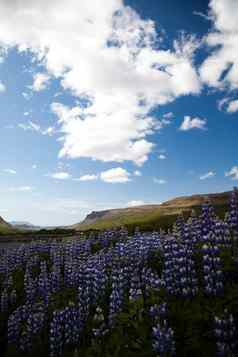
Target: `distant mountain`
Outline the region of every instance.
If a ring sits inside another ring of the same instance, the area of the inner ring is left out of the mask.
[[[34,226],[34,225],[28,222],[24,221],[13,221],[9,222],[9,223],[14,226],[19,225]]]
[[[133,228],[137,226],[141,227],[144,230],[158,229],[160,227],[169,228],[176,217],[180,213],[188,214],[193,210],[198,211],[207,198],[209,199],[217,212],[217,213],[222,215],[227,207],[229,200],[230,192],[223,192],[225,193],[206,194],[202,194],[180,197],[170,200],[161,204],[143,205],[135,207],[124,208],[99,211],[94,211],[87,215],[85,219],[80,223],[76,224],[71,227],[77,230],[100,229],[110,228],[116,226],[126,225]]]
[[[67,229],[67,228],[59,226],[37,226],[33,224],[26,221],[12,221],[10,222],[9,222],[13,227],[19,230],[24,231],[33,231],[44,230],[48,230],[63,229]]]
[[[28,222],[22,221],[11,221],[10,224],[15,228],[21,230],[39,230],[43,227],[37,226],[36,226]]]

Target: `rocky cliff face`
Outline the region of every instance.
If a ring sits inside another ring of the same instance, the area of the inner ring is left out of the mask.
[[[105,216],[110,213],[110,210],[105,210],[103,211],[93,211],[89,214],[86,217],[84,221],[84,222],[88,221],[86,222],[90,222],[92,223],[98,219],[99,219]]]

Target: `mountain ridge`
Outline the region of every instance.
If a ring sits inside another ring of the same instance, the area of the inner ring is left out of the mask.
[[[39,226],[37,226],[29,222],[25,221],[10,221],[9,223],[16,229],[22,230],[23,231],[27,231],[32,230],[32,231],[36,230],[40,230],[42,228]]]
[[[83,221],[75,224],[71,227],[77,230],[97,229],[110,228],[113,226],[129,225],[152,222],[157,219],[161,219],[162,217],[175,216],[182,212],[187,213],[193,209],[198,210],[201,205],[208,199],[215,208],[221,208],[228,205],[229,201],[230,191],[225,192],[205,194],[196,194],[189,196],[183,196],[177,197],[159,204],[151,204],[132,207],[109,209],[101,211],[93,211],[87,215]]]

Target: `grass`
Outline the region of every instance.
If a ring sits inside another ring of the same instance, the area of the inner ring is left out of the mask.
[[[9,226],[8,228],[8,226],[4,224],[0,224],[0,236],[3,235],[14,234],[18,232],[17,230]]]
[[[96,222],[91,224],[80,224],[78,227],[79,230],[87,231],[90,230],[100,230],[109,229],[113,227],[118,227],[123,226],[127,227],[129,232],[133,232],[136,227],[139,227],[140,231],[144,232],[147,231],[159,230],[161,229],[166,230],[171,229],[175,221],[177,216],[182,213],[187,219],[193,209],[197,214],[201,214],[201,208],[198,206],[194,206],[189,208],[162,208],[158,208],[147,212],[139,213],[131,213],[123,214],[113,217],[100,219]],[[215,212],[219,217],[224,218],[225,212],[227,209],[227,205],[223,204],[215,206]]]

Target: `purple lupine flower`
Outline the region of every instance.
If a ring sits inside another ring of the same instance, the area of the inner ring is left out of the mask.
[[[18,308],[9,316],[8,321],[8,343],[10,344],[14,344],[16,345],[19,339],[20,334],[20,330],[21,314],[20,308]]]
[[[205,292],[209,295],[216,295],[222,292],[223,290],[223,274],[221,268],[221,260],[219,256],[219,250],[218,246],[210,244],[204,244],[202,248],[203,256],[203,264],[204,278],[204,282]]]
[[[70,344],[77,345],[79,342],[80,338],[80,334],[82,330],[83,326],[82,316],[79,309],[75,308],[77,307],[72,303],[64,309],[64,333],[65,345]]]
[[[217,356],[221,357],[225,357],[227,356],[231,357],[235,357],[236,355],[238,345],[237,342],[237,333],[233,315],[228,313],[225,309],[223,317],[219,318],[220,317],[215,316],[214,321],[214,331],[216,339],[217,355]]]
[[[238,233],[238,189],[235,187],[232,192],[231,194],[230,203],[230,210],[228,214],[228,222],[230,226],[234,231],[237,237]]]
[[[1,310],[0,311],[4,313],[6,313],[8,310],[8,294],[6,289],[4,289],[1,295],[0,306]]]
[[[38,290],[40,295],[43,299],[44,302],[47,307],[49,303],[50,291],[50,285],[48,275],[46,262],[44,261],[42,261],[40,265],[40,272],[38,280]]]
[[[130,282],[129,299],[129,300],[133,301],[138,299],[141,298],[142,294],[141,284],[140,279],[139,272],[137,271],[135,271],[131,277]]]
[[[110,296],[109,316],[109,325],[112,326],[114,325],[117,315],[121,312],[123,302],[123,298],[122,293],[120,287],[115,284],[112,288],[112,292]]]
[[[167,304],[166,302],[159,305],[156,304],[151,306],[149,310],[149,314],[154,324],[155,324],[162,320],[162,321],[166,319],[167,315]]]
[[[200,218],[201,220],[201,233],[203,241],[205,242],[207,241],[206,239],[211,232],[214,232],[214,228],[216,219],[217,219],[215,215],[214,210],[209,201],[208,201],[202,205],[202,213]]]
[[[164,261],[164,267],[162,273],[162,278],[164,282],[167,292],[171,295],[175,295],[185,297],[191,296],[196,294],[198,290],[196,274],[194,261],[192,255],[193,251],[189,247],[183,246],[183,244],[178,241],[173,237],[171,237],[165,240],[163,249]]]
[[[30,269],[26,269],[24,276],[24,289],[26,298],[26,302],[32,304],[34,301],[35,296],[36,292],[35,285],[33,279],[29,270]]]
[[[54,311],[53,314],[53,318],[50,325],[50,332],[49,336],[50,348],[50,356],[53,357],[57,357],[62,355],[63,351],[63,347],[64,343],[63,336],[64,331],[63,330],[63,313],[60,311]]]
[[[152,346],[154,351],[161,357],[171,356],[175,355],[175,347],[174,334],[173,330],[169,327],[166,321],[164,321],[163,327],[159,322],[152,330]]]

